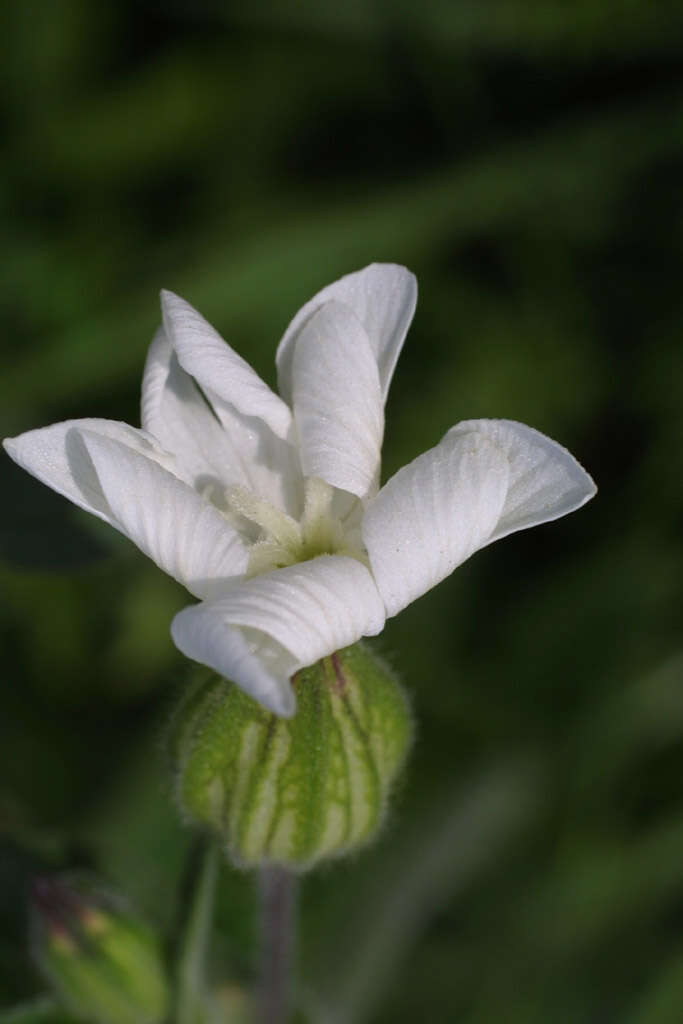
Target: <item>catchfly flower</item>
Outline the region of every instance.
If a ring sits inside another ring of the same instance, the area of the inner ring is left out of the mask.
[[[200,601],[178,613],[170,627],[175,644],[185,655],[218,671],[277,714],[291,716],[296,708],[290,678],[297,670],[382,629],[385,621],[440,581],[478,549],[515,531],[555,519],[580,507],[596,493],[592,480],[567,450],[532,428],[507,420],[468,420],[455,425],[435,447],[416,458],[380,487],[380,462],[386,398],[394,367],[416,307],[416,278],[402,266],[375,263],[324,288],[292,319],[277,349],[279,397],[188,303],[172,293],[162,292],[163,323],[150,348],[143,376],[141,429],[104,419],[69,420],[4,441],[6,450],[19,465],[81,507],[116,527]]]

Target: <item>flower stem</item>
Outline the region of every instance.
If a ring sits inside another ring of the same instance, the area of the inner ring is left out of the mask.
[[[204,1014],[205,988],[205,960],[212,923],[214,902],[219,859],[219,851],[216,843],[209,839],[202,839],[192,858],[192,876],[188,883],[190,887],[186,915],[177,964],[177,1001],[176,1024],[201,1024]]]
[[[261,927],[261,985],[259,1005],[259,1024],[286,1024],[289,1014],[292,964],[293,959],[296,889],[296,876],[283,867],[273,865],[261,869],[260,879]]]

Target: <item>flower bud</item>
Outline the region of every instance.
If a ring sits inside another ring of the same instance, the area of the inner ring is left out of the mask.
[[[327,857],[338,856],[368,842],[377,832],[385,815],[390,789],[406,757],[412,734],[412,719],[403,690],[387,667],[365,646],[357,643],[297,672],[291,681],[297,697],[297,712],[291,720],[277,717],[245,694],[241,689],[217,676],[206,677],[188,695],[174,720],[171,738],[178,802],[183,813],[192,821],[209,826],[221,835],[228,852],[239,865],[248,866],[271,862],[302,870]]]
[[[34,942],[37,962],[73,1014],[81,1018],[101,1024],[156,1024],[164,1019],[168,1006],[168,990],[157,937],[126,911],[114,907],[112,900],[81,880],[42,878],[34,883],[32,898]]]

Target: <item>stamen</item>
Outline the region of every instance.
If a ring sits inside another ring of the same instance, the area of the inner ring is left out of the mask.
[[[305,532],[307,526],[321,519],[330,517],[332,502],[334,494],[334,488],[325,481],[318,477],[308,477],[305,481],[304,509],[302,519],[302,526]]]
[[[227,498],[230,508],[257,525],[263,530],[267,538],[273,539],[280,545],[288,549],[297,548],[301,543],[302,537],[300,525],[291,517],[267,501],[258,497],[246,488],[239,486],[233,486],[228,491]]]

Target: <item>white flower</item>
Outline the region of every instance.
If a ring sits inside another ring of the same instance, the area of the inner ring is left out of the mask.
[[[296,703],[289,679],[296,670],[383,628],[384,622],[441,580],[479,548],[510,533],[557,518],[580,507],[596,493],[592,480],[565,449],[528,426],[506,420],[472,420],[455,425],[436,446],[403,468],[379,490],[384,404],[395,364],[414,313],[417,291],[414,276],[398,265],[372,265],[325,288],[297,313],[276,351],[281,397],[277,396],[193,308],[172,293],[162,293],[163,324],[150,348],[143,379],[142,429],[102,419],[72,420],[29,432],[3,442],[10,457],[40,480],[118,529],[201,601],[177,614],[170,629],[175,643],[184,654],[219,671],[279,715],[293,715]]]

